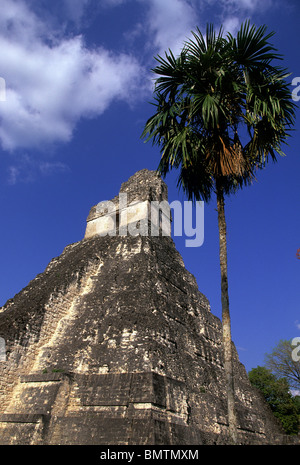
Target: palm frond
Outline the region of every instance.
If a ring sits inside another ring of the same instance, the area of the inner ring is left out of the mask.
[[[249,20],[243,23],[235,38],[228,32],[228,37],[237,62],[241,65],[248,67],[256,66],[257,67],[268,67],[271,61],[282,58],[281,54],[275,53],[277,51],[275,47],[269,43],[269,39],[274,35],[274,31],[266,35],[267,27],[263,25],[257,28],[254,24],[251,26]]]
[[[274,65],[273,61],[281,58],[276,49],[269,41],[273,33],[267,33],[266,26],[254,27],[246,20],[234,38],[229,32],[225,38],[221,27],[216,33],[212,25],[207,25],[205,37],[198,28],[192,34],[192,39],[186,42],[180,54],[176,58],[171,50],[156,58],[158,65],[152,70],[157,76],[155,90],[155,102],[156,112],[146,123],[142,137],[160,147],[161,157],[159,168],[160,173],[165,176],[170,169],[179,169],[180,173],[178,182],[190,198],[209,200],[217,182],[222,185],[225,193],[230,193],[252,182],[256,170],[264,167],[270,158],[275,161],[277,154],[283,155],[282,145],[286,143],[289,131],[293,127],[295,116],[295,105],[291,98],[291,93],[287,82],[288,74],[287,70]],[[239,130],[246,128],[243,137],[239,137]]]

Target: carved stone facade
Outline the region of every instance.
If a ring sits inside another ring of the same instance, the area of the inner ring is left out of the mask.
[[[88,218],[87,232],[84,239],[66,247],[61,256],[53,259],[44,272],[31,281],[26,288],[5,304],[0,313],[0,335],[5,341],[6,357],[0,363],[0,444],[145,444],[150,445],[227,444],[228,435],[221,323],[211,312],[207,298],[199,292],[195,279],[187,270],[170,236],[129,235],[99,236],[89,224],[101,217],[94,206]],[[237,408],[241,443],[283,443],[285,438],[273,415],[257,391],[252,387],[235,350],[234,365]],[[155,200],[167,200],[167,187],[154,171],[141,170],[121,186],[121,192],[127,192],[128,204],[135,201],[140,205]]]

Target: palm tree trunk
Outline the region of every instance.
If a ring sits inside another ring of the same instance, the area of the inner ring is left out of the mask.
[[[219,182],[216,183],[217,197],[218,223],[219,229],[219,250],[221,274],[221,291],[222,313],[223,342],[224,356],[224,365],[226,380],[228,411],[229,434],[232,442],[235,444],[237,443],[237,423],[235,405],[233,367],[232,354],[231,325],[229,307],[228,282],[227,265],[227,247],[226,230],[225,207],[223,188]]]

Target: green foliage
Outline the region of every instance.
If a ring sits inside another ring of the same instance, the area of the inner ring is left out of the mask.
[[[279,419],[286,433],[293,435],[298,434],[299,430],[300,402],[298,397],[293,397],[290,392],[288,381],[284,378],[277,378],[271,371],[264,367],[259,366],[256,368],[252,369],[249,373],[250,382],[260,390],[275,416]]]
[[[282,154],[282,144],[286,142],[289,130],[294,122],[295,106],[291,99],[291,93],[286,79],[288,75],[286,70],[278,66],[274,66],[273,61],[281,58],[269,41],[274,33],[266,34],[266,26],[256,27],[245,21],[235,39],[230,33],[224,38],[222,27],[217,34],[211,24],[207,26],[205,38],[199,29],[192,33],[193,39],[186,42],[179,56],[175,57],[171,50],[163,56],[156,57],[158,64],[152,71],[157,75],[154,104],[156,112],[146,123],[142,137],[161,147],[161,159],[158,170],[164,177],[171,168],[180,168],[178,183],[191,199],[209,201],[217,180],[226,194],[252,182],[255,170],[265,167],[269,157],[276,162],[276,153]]]

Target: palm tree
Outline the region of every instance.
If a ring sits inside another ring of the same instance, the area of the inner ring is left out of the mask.
[[[205,38],[199,29],[192,33],[193,38],[186,42],[180,54],[176,58],[170,49],[164,57],[157,56],[158,65],[152,71],[157,75],[154,94],[155,113],[146,123],[142,137],[160,147],[161,155],[158,171],[164,178],[171,168],[179,169],[178,186],[194,201],[202,200],[208,202],[214,192],[217,200],[221,278],[221,290],[224,366],[226,376],[229,434],[233,443],[237,443],[237,421],[235,407],[231,331],[228,290],[226,225],[225,216],[225,196],[252,182],[256,170],[263,168],[270,158],[275,162],[278,154],[284,155],[280,147],[286,142],[289,130],[293,125],[295,113],[290,91],[286,82],[286,70],[272,64],[273,60],[282,58],[268,41],[274,33],[266,34],[266,26],[254,27],[247,21],[241,27],[235,38],[229,33],[224,37],[222,27],[216,35],[213,25],[208,25]]]

